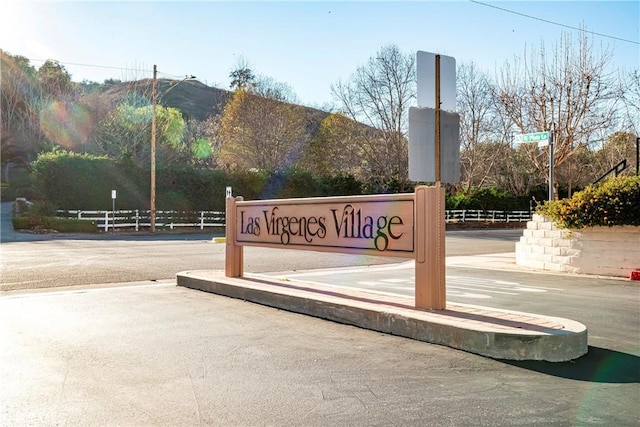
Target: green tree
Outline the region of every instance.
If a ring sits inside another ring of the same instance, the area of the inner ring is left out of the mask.
[[[112,158],[120,160],[128,159],[141,168],[145,167],[150,164],[150,151],[152,107],[144,97],[138,94],[133,94],[128,97],[106,116],[98,126],[95,143],[97,154],[107,155]],[[183,141],[185,122],[179,110],[159,105],[156,107],[157,145],[157,166],[161,167],[170,162],[183,162],[190,158],[187,148]]]
[[[240,89],[249,90],[254,84],[256,80],[255,74],[252,70],[248,61],[245,57],[241,56],[238,60],[235,68],[230,72],[229,77],[231,80],[230,84],[230,88],[234,90]]]
[[[37,70],[37,76],[43,91],[53,98],[59,98],[59,97],[72,94],[74,89],[74,85],[71,80],[71,76],[64,66],[56,60],[49,59]]]

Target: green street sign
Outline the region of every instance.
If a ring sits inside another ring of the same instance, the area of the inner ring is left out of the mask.
[[[540,132],[524,134],[516,135],[514,141],[516,143],[531,143],[535,142],[540,145],[544,145],[548,144],[549,138],[549,134],[548,130],[543,132]]]

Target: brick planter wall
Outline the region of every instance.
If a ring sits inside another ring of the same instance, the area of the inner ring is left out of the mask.
[[[520,241],[516,243],[516,264],[523,266],[537,269],[599,275],[629,277],[633,271],[640,270],[640,227],[630,226],[600,227],[592,227],[579,230],[558,229],[549,219],[539,215],[534,215],[532,221],[528,222]]]

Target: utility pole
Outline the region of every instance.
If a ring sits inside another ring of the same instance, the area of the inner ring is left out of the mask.
[[[152,92],[152,112],[151,135],[151,172],[150,205],[150,232],[155,234],[156,212],[156,133],[157,87],[157,67],[155,64],[153,67]]]
[[[153,235],[156,230],[156,149],[157,127],[157,113],[158,95],[157,67],[155,64],[153,67],[152,94],[152,112],[151,135],[151,178],[150,201],[150,230]],[[195,79],[196,77],[192,75],[186,75],[184,79],[175,83],[163,93],[163,95],[179,85],[181,83],[187,80]]]

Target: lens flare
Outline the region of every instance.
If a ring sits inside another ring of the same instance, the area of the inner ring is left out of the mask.
[[[41,110],[40,115],[40,127],[45,136],[52,142],[64,148],[69,149],[77,148],[87,142],[90,132],[93,127],[93,120],[90,113],[84,108],[76,104],[56,101],[50,103]]]

